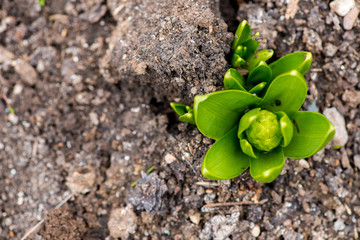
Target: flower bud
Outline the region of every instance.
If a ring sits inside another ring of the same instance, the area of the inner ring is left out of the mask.
[[[263,151],[269,151],[276,147],[280,144],[282,137],[279,122],[275,114],[266,110],[261,110],[257,115],[256,120],[251,123],[249,128],[246,130],[247,140],[251,143],[253,147]]]

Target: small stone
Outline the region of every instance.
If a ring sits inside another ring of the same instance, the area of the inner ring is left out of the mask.
[[[335,221],[334,226],[334,230],[337,231],[343,231],[345,229],[345,225],[343,220],[341,219],[339,219]]]
[[[16,115],[12,113],[8,115],[8,118],[10,122],[14,125],[18,124],[19,120],[18,116],[16,116]]]
[[[96,177],[95,169],[89,166],[85,166],[80,168],[76,171],[70,174],[66,179],[66,184],[73,194],[85,193],[89,192],[93,185],[94,185]]]
[[[343,17],[344,16],[355,6],[355,1],[353,0],[335,0],[330,3],[330,8],[335,11],[338,15]]]
[[[354,163],[355,167],[357,167],[360,171],[360,155],[355,155],[354,158]]]
[[[175,161],[176,161],[176,159],[174,155],[169,153],[168,152],[165,156],[165,158],[164,158],[166,163],[169,164],[170,164]]]
[[[359,13],[359,9],[355,6],[346,14],[343,20],[343,26],[345,30],[351,30],[353,27],[358,18]]]
[[[31,86],[35,85],[35,83],[38,78],[37,72],[35,70],[29,63],[24,61],[20,59],[18,59],[14,61],[13,60],[12,64],[15,70],[20,76],[20,77],[23,81],[25,83]]]
[[[299,163],[299,166],[305,169],[309,169],[310,167],[309,163],[307,163],[309,162],[303,159],[300,159],[298,165]]]
[[[324,51],[323,51],[325,55],[329,57],[333,57],[336,53],[338,49],[338,47],[330,43],[327,43],[324,48]]]
[[[272,190],[271,195],[273,199],[273,201],[277,204],[281,204],[282,200],[282,198],[276,191]]]
[[[352,108],[356,108],[360,103],[360,91],[352,90],[345,90],[345,91],[342,96],[342,100],[349,104],[350,107]]]
[[[348,139],[348,134],[345,125],[345,121],[343,115],[342,116],[334,106],[333,108],[329,108],[324,111],[323,113],[335,127],[335,135],[332,141],[332,146],[337,147],[343,146],[347,143]]]
[[[189,217],[191,222],[197,225],[199,225],[201,218],[201,214],[199,212],[191,211],[190,209],[189,213]]]
[[[108,228],[110,232],[111,237],[115,238],[128,239],[130,234],[134,234],[136,230],[137,226],[137,217],[135,213],[133,212],[133,208],[131,204],[130,204],[125,208],[119,208],[112,210],[110,215],[110,219],[108,223]]]
[[[251,235],[256,238],[259,236],[260,236],[261,231],[259,225],[256,224],[251,230]]]
[[[99,121],[97,113],[93,112],[92,111],[89,115],[90,120],[93,125],[97,126],[99,123]]]

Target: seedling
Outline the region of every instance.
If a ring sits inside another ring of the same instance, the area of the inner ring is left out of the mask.
[[[195,95],[193,107],[171,102],[171,106],[179,116],[180,120],[196,125],[201,133],[210,138],[216,140],[205,156],[202,166],[202,172],[203,176],[210,179],[221,180],[235,178],[249,168],[251,176],[257,181],[267,183],[276,179],[282,171],[285,161],[285,157],[298,159],[310,157],[324,147],[333,137],[336,129],[324,115],[309,111],[299,111],[306,97],[307,91],[307,85],[303,75],[309,70],[312,59],[311,52],[296,52],[285,56],[268,65],[266,61],[274,54],[272,50],[257,51],[258,45],[257,41],[250,37],[251,28],[244,20],[237,29],[235,38],[232,44],[233,55],[232,62],[233,67],[227,71],[224,77],[225,90],[203,95]],[[245,77],[237,71],[236,67],[247,69],[248,73]]]

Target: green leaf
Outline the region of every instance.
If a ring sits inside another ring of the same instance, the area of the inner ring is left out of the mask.
[[[253,158],[257,158],[259,154],[259,150],[258,150],[251,145],[245,137],[245,133],[242,133],[240,139],[240,146],[243,152],[244,153],[249,156]]]
[[[278,76],[284,73],[288,72],[292,70],[297,70],[303,75],[305,75],[309,69],[311,65],[312,59],[312,55],[310,52],[300,51],[302,52],[297,52],[289,54],[286,55],[275,61],[269,65],[272,71],[272,79],[274,79]]]
[[[283,147],[285,147],[290,143],[293,136],[293,125],[291,121],[287,115],[283,112],[278,112],[274,113],[276,114],[279,120],[280,128],[283,140],[282,138],[282,140],[280,145]]]
[[[270,82],[272,73],[270,68],[267,64],[266,62],[262,61],[249,73],[249,75],[247,79],[247,84],[252,84],[252,86],[254,86],[258,83],[263,82]]]
[[[267,82],[264,82],[260,83],[255,86],[249,90],[249,93],[256,94],[260,93],[266,86],[267,84]]]
[[[298,159],[303,158],[309,157],[313,155],[323,148],[333,137],[335,133],[335,129],[333,125],[325,116],[321,114],[316,112],[304,111],[299,111],[295,116],[293,120],[294,126],[293,125],[294,130],[293,137],[289,145],[284,148],[284,153],[286,157]]]
[[[272,57],[274,52],[272,49],[265,49],[255,53],[253,53],[247,60],[246,58],[247,63],[242,66],[250,72],[262,61],[266,61]]]
[[[259,42],[256,40],[250,39],[243,43],[243,46],[246,47],[246,51],[244,55],[243,56],[244,60],[245,59],[249,58],[251,54],[255,53],[259,46]]]
[[[238,138],[240,139],[243,132],[247,129],[248,129],[252,122],[256,120],[257,116],[261,109],[260,108],[256,108],[249,111],[242,116],[239,122],[238,134]]]
[[[238,124],[243,111],[259,103],[261,99],[246,92],[238,90],[226,90],[211,93],[206,95],[201,95],[195,96],[194,103],[195,122],[200,132],[208,137],[218,140],[231,130],[234,126]]]
[[[258,158],[251,158],[250,161],[250,173],[252,177],[253,178],[257,181],[265,183],[268,183],[273,181],[278,177],[282,170],[285,162],[284,155],[283,151],[281,147],[278,147],[269,152],[260,152]]]
[[[180,104],[175,102],[171,102],[170,105],[173,110],[179,115],[182,115],[187,113],[188,112],[186,108],[187,106],[188,105]]]
[[[286,73],[279,76],[272,81],[260,105],[261,108],[274,112],[282,111],[286,113],[291,120],[302,105],[306,97],[307,91],[307,87],[306,82],[303,76],[296,70],[291,71]]]
[[[235,69],[234,68],[230,68],[225,74],[224,79],[224,83],[225,89],[233,89],[246,91],[247,90],[243,87],[245,83],[245,80],[243,76]]]
[[[234,54],[239,55],[241,57],[243,57],[245,54],[247,50],[247,47],[242,46],[244,45],[239,45],[235,48],[234,53]]]
[[[239,143],[237,136],[237,127],[234,127],[229,133],[219,140],[214,143],[205,156],[202,166],[202,175],[207,178],[217,180],[223,180],[230,179],[236,177],[242,173],[248,168],[249,164],[249,157],[242,152]]]
[[[179,120],[185,122],[192,124],[196,125],[195,124],[195,120],[193,110],[192,108],[189,112],[183,115],[179,116]]]
[[[234,40],[233,40],[232,44],[232,48],[234,51],[236,47],[244,42],[250,37],[251,29],[249,25],[246,20],[243,20],[239,25],[236,31]]]
[[[245,60],[238,55],[237,54],[233,54],[231,61],[231,65],[236,68],[245,63]]]
[[[171,102],[170,105],[173,110],[179,115],[179,120],[185,122],[192,124],[195,124],[194,114],[193,113],[193,109],[189,106],[186,105],[173,102]]]

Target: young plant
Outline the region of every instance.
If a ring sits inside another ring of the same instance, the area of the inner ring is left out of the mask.
[[[195,96],[194,103],[194,108],[181,104],[171,103],[171,107],[180,115],[180,120],[191,123],[196,125],[201,133],[216,141],[206,154],[202,166],[202,172],[203,176],[210,179],[223,180],[236,177],[249,168],[251,176],[257,181],[267,183],[276,179],[283,169],[285,157],[298,159],[311,156],[320,150],[333,138],[335,131],[334,127],[324,115],[315,112],[305,111],[299,111],[306,97],[307,91],[306,81],[303,76],[310,68],[312,57],[310,52],[300,52],[289,54],[268,65],[266,63],[267,58],[260,55],[261,61],[256,60],[261,52],[256,52],[255,44],[250,36],[251,30],[247,23],[243,21],[236,32],[236,37],[232,45],[233,51],[242,45],[243,52],[234,53],[235,58],[241,57],[244,61],[240,61],[240,67],[246,67],[249,71],[247,75],[243,76],[235,69],[229,69],[224,77],[224,83],[226,90]]]

